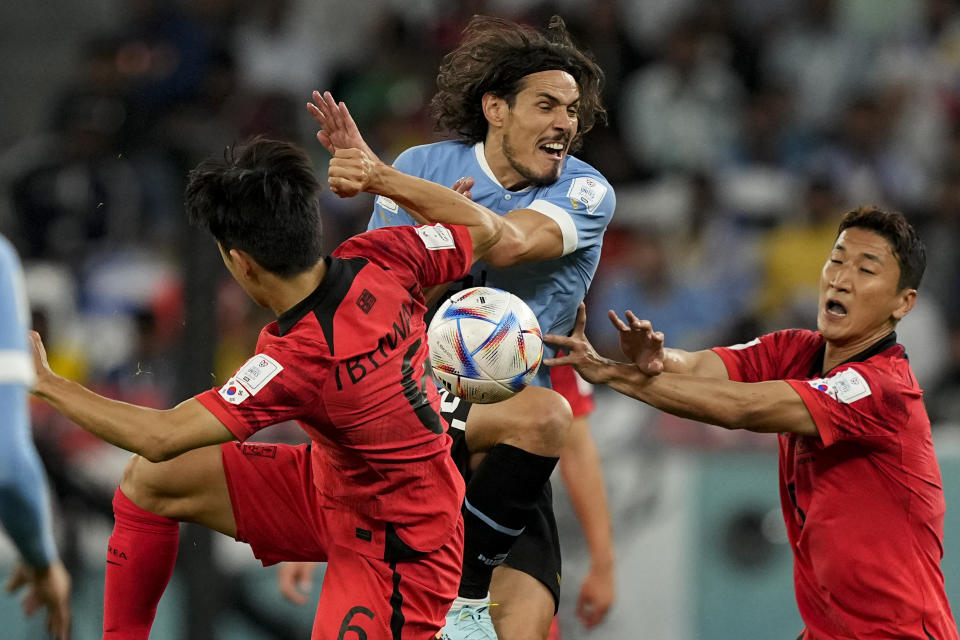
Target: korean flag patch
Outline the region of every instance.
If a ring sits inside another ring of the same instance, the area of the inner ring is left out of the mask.
[[[584,206],[588,212],[594,213],[597,207],[603,199],[607,191],[607,187],[596,179],[589,177],[580,177],[573,180],[569,189],[567,196],[576,209],[578,204]]]
[[[276,360],[264,354],[258,354],[247,361],[219,391],[220,395],[228,402],[232,404],[240,404],[249,397],[255,395],[267,385],[283,368]]]
[[[837,374],[826,378],[820,378],[807,381],[810,386],[827,394],[842,403],[849,404],[866,397],[870,396],[872,392],[865,378],[855,369],[847,369]]]

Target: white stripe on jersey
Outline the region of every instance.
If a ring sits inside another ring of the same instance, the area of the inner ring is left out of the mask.
[[[548,217],[556,222],[560,228],[563,240],[563,256],[567,255],[577,249],[579,237],[575,223],[569,213],[560,207],[547,201],[538,199],[534,201],[526,207]]]

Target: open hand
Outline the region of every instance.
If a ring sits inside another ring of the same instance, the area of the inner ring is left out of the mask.
[[[47,631],[57,640],[70,640],[70,599],[71,581],[68,573],[60,561],[56,561],[43,569],[35,569],[22,564],[17,567],[6,584],[6,592],[12,593],[26,586],[27,590],[22,602],[22,607],[28,618],[41,608],[47,608]]]
[[[340,149],[356,148],[364,150],[372,159],[377,159],[376,155],[365,142],[345,103],[337,103],[328,90],[322,94],[318,91],[314,91],[312,95],[313,102],[307,102],[307,111],[322,128],[317,134],[318,141],[333,155]]]
[[[607,313],[611,323],[619,333],[620,348],[624,355],[647,375],[657,375],[663,371],[664,349],[664,336],[662,332],[655,332],[650,321],[640,319],[628,309],[625,314],[626,321],[620,318],[615,311],[611,310]]]
[[[313,562],[286,562],[278,565],[277,573],[278,587],[282,595],[291,602],[300,605],[306,604],[312,588],[312,576],[317,564]]]
[[[543,363],[549,366],[554,366],[568,364],[574,366],[577,371],[585,380],[594,384],[603,384],[607,382],[607,368],[611,361],[600,356],[596,351],[585,335],[586,314],[585,305],[582,301],[578,308],[574,329],[569,337],[552,334],[543,335],[544,342],[556,345],[566,352],[564,356],[544,359]]]
[[[581,585],[576,607],[576,614],[585,628],[590,629],[601,623],[605,618],[614,601],[616,588],[612,569],[602,569],[592,565]]]

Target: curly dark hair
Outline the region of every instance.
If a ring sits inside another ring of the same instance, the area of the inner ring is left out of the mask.
[[[444,57],[437,78],[438,91],[431,101],[431,108],[439,130],[453,133],[469,143],[482,142],[486,137],[488,125],[482,109],[482,96],[488,92],[506,100],[512,108],[517,93],[522,90],[524,78],[533,73],[550,70],[566,71],[576,80],[580,93],[578,112],[578,130],[570,148],[575,151],[579,148],[583,137],[598,120],[605,123],[606,113],[601,100],[604,73],[596,63],[574,45],[561,17],[553,16],[544,32],[499,18],[476,15],[465,27],[460,45]]]
[[[291,143],[257,137],[241,145],[226,149],[222,157],[212,157],[205,160],[190,172],[185,194],[185,206],[190,222],[197,227],[209,230],[226,251],[235,248],[245,251],[264,268],[281,277],[288,278],[305,271],[314,265],[321,257],[321,217],[318,198],[320,185],[307,156],[301,148]]]
[[[857,209],[847,212],[839,224],[837,235],[849,228],[862,228],[876,233],[887,240],[899,264],[901,271],[898,283],[898,291],[908,288],[918,290],[926,265],[926,250],[915,229],[900,212],[883,210],[875,206],[862,206]]]

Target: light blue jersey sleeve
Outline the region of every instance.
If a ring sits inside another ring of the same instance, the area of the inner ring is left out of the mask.
[[[613,188],[594,170],[587,165],[581,163],[582,170],[565,171],[559,180],[540,192],[535,200],[525,207],[536,211],[552,219],[561,229],[563,240],[563,248],[562,255],[567,255],[579,249],[583,250],[601,244],[603,234],[615,210],[616,200]]]
[[[27,564],[37,568],[47,567],[56,557],[45,476],[39,457],[31,438],[27,393],[34,380],[32,359],[27,340],[29,321],[21,267],[15,251],[5,238],[0,237],[0,417],[0,522],[12,539]]]

